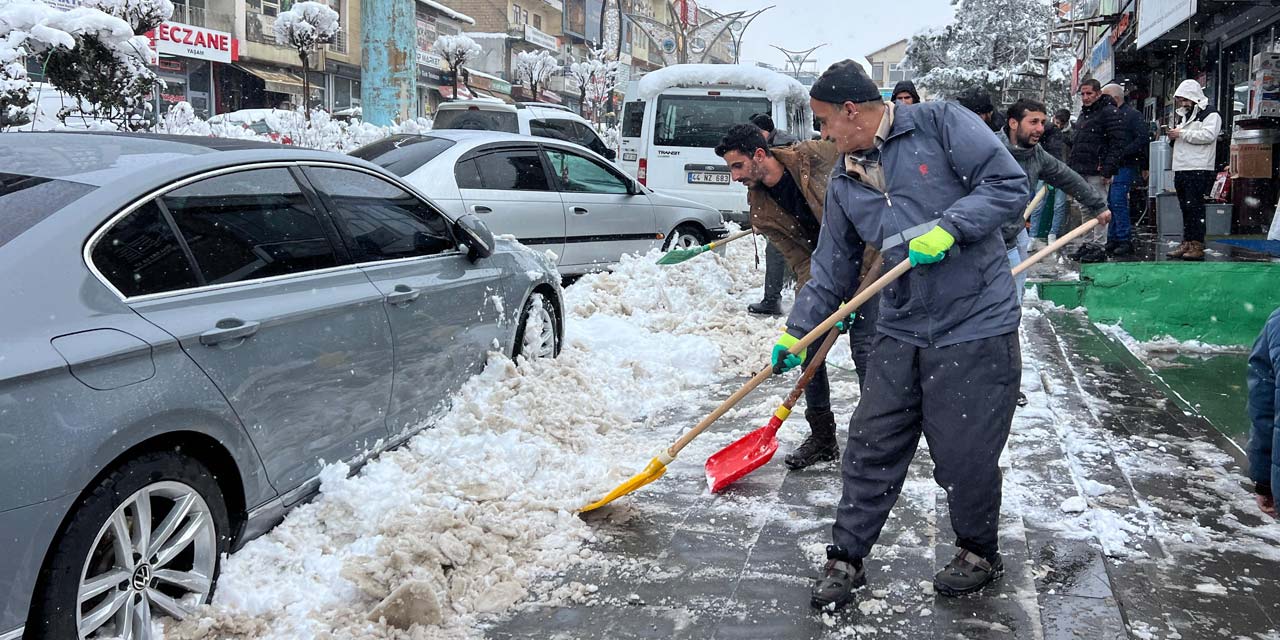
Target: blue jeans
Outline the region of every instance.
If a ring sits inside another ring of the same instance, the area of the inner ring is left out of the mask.
[[[1025,229],[1018,234],[1015,247],[1007,251],[1008,259],[1012,268],[1017,266],[1026,260],[1030,255],[1030,235]],[[1025,271],[1015,276],[1015,285],[1018,302],[1021,304],[1025,291],[1025,286],[1027,279],[1027,273]]]
[[[1069,197],[1060,190],[1050,186],[1050,191],[1053,195],[1053,214],[1049,234],[1056,236],[1060,235],[1067,216]],[[1046,207],[1047,198],[1034,210],[1030,218],[1030,228],[1032,232],[1038,235],[1041,223],[1041,217]],[[1037,192],[1043,184],[1042,180],[1036,187]]]
[[[1108,240],[1114,242],[1126,242],[1131,240],[1131,226],[1129,200],[1130,189],[1138,170],[1134,168],[1125,167],[1119,169],[1113,178],[1108,195],[1108,204],[1113,217],[1109,226]]]

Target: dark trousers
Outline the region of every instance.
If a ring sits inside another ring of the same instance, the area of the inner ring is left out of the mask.
[[[934,479],[946,492],[957,546],[988,558],[998,552],[998,528],[1001,499],[1001,472],[997,463],[1009,435],[1021,376],[1020,342],[1016,332],[945,347],[920,348],[883,334],[875,335],[864,393],[852,419],[842,464],[843,490],[833,529],[833,544],[844,548],[852,559],[868,556],[901,490],[921,434],[925,436],[934,465]]]
[[[854,324],[849,333],[850,345],[856,371],[858,375],[860,389],[864,389],[867,378],[867,368],[873,340],[876,333],[876,323],[878,319],[880,298],[878,294],[863,304],[855,319]],[[805,389],[806,408],[814,411],[830,410],[831,406],[829,379],[825,361]],[[815,345],[811,350],[816,351]]]
[[[783,254],[768,241],[765,251],[765,275],[764,292],[762,298],[763,303],[779,303],[781,299],[781,291],[785,282],[787,270],[787,264]]]
[[[1205,203],[1216,176],[1213,171],[1202,170],[1175,171],[1175,189],[1179,201],[1184,223],[1183,240],[1205,242]]]

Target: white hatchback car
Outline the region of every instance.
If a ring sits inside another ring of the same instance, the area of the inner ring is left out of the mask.
[[[427,195],[447,214],[474,213],[496,234],[510,234],[526,245],[555,253],[561,276],[572,276],[606,269],[618,262],[623,254],[645,253],[654,248],[695,247],[727,235],[720,212],[706,205],[650,191],[596,153],[571,143],[516,134],[459,130],[433,130],[427,135],[392,135],[351,153],[387,169]]]
[[[587,120],[566,107],[554,104],[525,102],[509,104],[486,100],[448,101],[437,107],[434,116],[433,130],[479,130],[522,134],[568,141],[581,145],[610,160],[616,159],[616,152],[605,144]]]

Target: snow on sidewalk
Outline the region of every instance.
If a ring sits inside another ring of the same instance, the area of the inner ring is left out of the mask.
[[[760,288],[763,271],[755,269],[750,242],[729,244],[726,257],[712,253],[675,266],[658,267],[654,255],[626,259],[613,273],[586,276],[566,291],[566,341],[559,359],[516,364],[494,353],[485,371],[468,382],[447,414],[402,447],[376,457],[351,478],[346,464],[332,464],[323,471],[320,496],[292,512],[283,523],[225,561],[213,605],[166,631],[169,638],[372,638],[381,637],[456,638],[475,635],[476,616],[505,609],[525,597],[529,582],[591,556],[581,550],[594,533],[574,512],[635,473],[666,443],[649,436],[661,411],[696,400],[710,384],[754,371],[782,323],[745,315],[741,299]],[[419,623],[411,634],[400,630]]]

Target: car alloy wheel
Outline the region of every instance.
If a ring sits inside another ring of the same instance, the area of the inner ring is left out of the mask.
[[[526,306],[519,350],[517,354],[529,359],[553,358],[557,352],[557,334],[555,313],[549,301],[541,293],[535,293],[530,298]]]
[[[81,639],[116,637],[126,640],[140,640],[152,637],[152,618],[159,614],[181,619],[208,599],[212,587],[218,552],[216,528],[208,505],[198,491],[182,482],[160,481],[143,487],[118,506],[100,529],[83,564],[78,591],[76,625]]]

